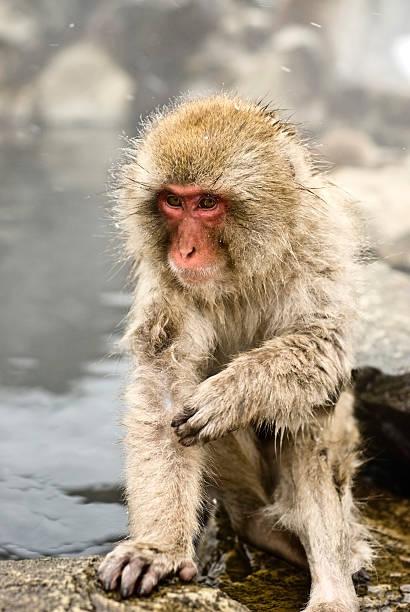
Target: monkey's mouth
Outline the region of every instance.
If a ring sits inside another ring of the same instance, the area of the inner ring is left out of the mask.
[[[221,268],[221,266],[217,264],[211,266],[196,268],[184,268],[176,266],[170,259],[169,261],[169,266],[176,276],[185,284],[195,284],[193,285],[203,284],[207,282],[216,280],[219,275]]]

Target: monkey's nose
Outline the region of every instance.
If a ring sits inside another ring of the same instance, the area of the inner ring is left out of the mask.
[[[188,259],[193,256],[196,251],[195,247],[194,246],[188,247],[181,247],[180,245],[179,250],[182,259]]]

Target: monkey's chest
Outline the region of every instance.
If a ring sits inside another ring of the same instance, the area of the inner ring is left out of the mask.
[[[213,352],[212,366],[213,374],[225,367],[239,354],[248,351],[261,345],[264,339],[264,329],[254,321],[252,317],[243,316],[237,320],[229,321],[217,330],[218,341]]]

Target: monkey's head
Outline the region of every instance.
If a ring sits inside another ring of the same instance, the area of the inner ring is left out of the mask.
[[[120,172],[121,188],[118,207],[120,220],[126,235],[128,253],[133,259],[141,258],[149,261],[164,277],[171,274],[183,288],[197,292],[216,285],[222,291],[232,291],[232,279],[245,283],[266,277],[268,269],[272,271],[292,253],[292,244],[298,233],[298,209],[301,198],[300,186],[310,174],[310,167],[305,158],[306,152],[300,145],[291,127],[277,118],[275,113],[263,107],[223,95],[186,102],[155,116],[146,124],[143,136],[132,142],[128,152],[128,162]]]

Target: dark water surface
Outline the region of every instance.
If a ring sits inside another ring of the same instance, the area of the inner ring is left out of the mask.
[[[0,558],[21,558],[48,555],[91,553],[104,551],[126,532],[126,516],[119,487],[121,470],[119,393],[127,366],[116,357],[110,357],[120,333],[120,324],[129,304],[129,295],[122,291],[124,274],[116,273],[110,239],[111,228],[105,220],[107,201],[100,193],[104,191],[108,168],[120,144],[116,131],[76,130],[40,133],[37,128],[33,133],[9,134],[0,145],[1,182],[0,209]]]

